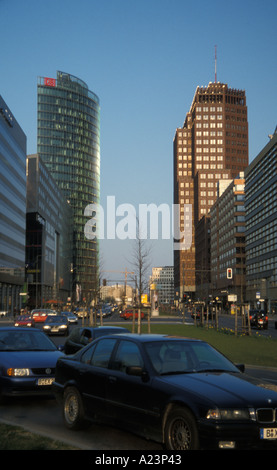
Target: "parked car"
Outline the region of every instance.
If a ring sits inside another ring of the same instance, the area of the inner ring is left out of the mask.
[[[39,323],[45,322],[45,321],[49,314],[50,315],[56,315],[56,311],[49,309],[35,309],[31,311],[31,314],[35,323]]]
[[[59,351],[53,342],[41,331],[35,328],[5,327],[0,327],[0,402],[4,400],[5,396],[14,396],[39,395],[52,394],[52,382],[54,381],[55,369],[57,360],[63,353]]]
[[[69,322],[67,316],[61,315],[56,315],[54,316],[48,316],[44,323],[43,327],[43,331],[47,334],[62,334],[66,336],[68,335],[69,329]]]
[[[249,319],[251,327],[255,327],[259,329],[268,329],[268,317],[263,310],[250,310],[249,315]]]
[[[70,429],[77,429],[92,420],[123,428],[162,443],[169,450],[234,448],[238,449],[261,448],[266,445],[277,449],[277,425],[276,420],[277,392],[259,384],[257,380],[246,375],[225,357],[204,341],[158,335],[140,335],[130,334],[100,337],[74,355],[60,358],[57,363],[55,379],[53,387],[56,398],[62,407],[65,426]]]
[[[124,319],[124,320],[128,320],[133,319],[134,312],[133,309],[125,309],[120,315],[120,317]],[[144,319],[145,317],[145,315],[143,311],[141,311],[141,319]],[[135,317],[137,320],[138,316],[138,312],[136,309],[135,313]]]
[[[77,327],[72,330],[65,342],[64,346],[64,350],[65,354],[74,354],[93,340],[99,337],[104,335],[124,333],[129,333],[128,329],[122,327],[110,326],[102,326],[98,327]]]
[[[19,315],[14,322],[14,326],[17,327],[33,327],[35,326],[34,321],[32,317],[33,316],[27,315]]]
[[[74,314],[74,313],[66,311],[64,311],[60,313],[62,314],[60,315],[63,315],[67,317],[69,322],[70,323],[78,324],[76,323],[78,323],[78,319],[77,315]]]

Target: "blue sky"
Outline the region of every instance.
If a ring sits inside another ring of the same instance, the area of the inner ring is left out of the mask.
[[[101,108],[101,202],[105,207],[107,195],[115,196],[117,204],[128,203],[137,208],[139,203],[172,204],[173,184],[173,157],[172,144],[176,128],[181,127],[191,104],[197,86],[207,86],[210,81],[214,81],[214,53],[217,44],[217,79],[233,88],[245,89],[247,98],[249,129],[249,161],[253,159],[268,141],[268,134],[273,132],[277,124],[276,113],[277,103],[276,28],[277,0],[234,0],[227,2],[215,0],[194,2],[183,0],[58,0],[50,3],[40,0],[0,0],[0,92],[27,136],[27,152],[36,153],[36,88],[38,76],[56,77],[57,70],[72,74],[85,81],[90,89],[99,96]],[[133,270],[130,262],[132,247],[129,242],[104,240],[101,245],[104,270]],[[152,266],[172,264],[172,241],[152,241]]]

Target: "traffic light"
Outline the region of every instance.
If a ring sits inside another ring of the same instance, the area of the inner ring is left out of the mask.
[[[227,279],[232,279],[233,275],[232,270],[232,268],[227,268]]]

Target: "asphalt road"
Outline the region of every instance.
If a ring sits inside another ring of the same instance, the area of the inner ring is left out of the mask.
[[[69,430],[64,426],[60,407],[57,403],[55,399],[33,398],[17,398],[8,400],[7,404],[0,406],[0,420],[10,424],[20,426],[35,433],[69,444],[83,450],[161,450],[162,446],[156,442],[149,441],[131,434],[111,427],[93,424],[87,429],[83,431],[73,431]]]

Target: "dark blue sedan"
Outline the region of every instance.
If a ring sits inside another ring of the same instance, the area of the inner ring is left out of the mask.
[[[57,348],[53,342],[42,332],[36,329],[29,329],[17,327],[0,328],[0,403],[7,396],[42,395],[51,393],[52,387],[52,383],[54,380],[56,363],[59,357],[63,355]]]
[[[62,403],[64,422],[69,429],[78,429],[88,421],[107,423],[117,426],[163,443],[167,450],[216,449],[277,448],[277,392],[269,389],[276,386],[259,382],[243,373],[239,368],[206,343],[198,340],[156,335],[145,335],[122,334],[101,337],[91,343],[72,356],[65,356],[58,360],[53,388],[58,400]]]

